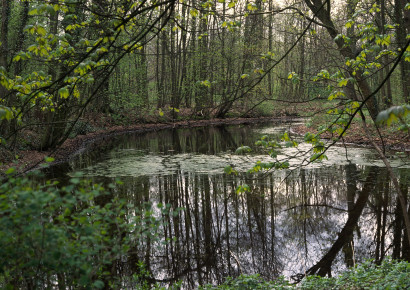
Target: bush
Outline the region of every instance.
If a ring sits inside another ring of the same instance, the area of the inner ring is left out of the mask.
[[[48,181],[43,184],[33,182],[27,177],[15,177],[12,169],[7,172],[7,179],[0,187],[0,288],[16,289],[53,288],[57,286],[64,288],[101,288],[105,286],[114,287],[120,283],[115,276],[110,273],[111,265],[127,254],[131,246],[143,235],[150,235],[154,238],[153,233],[160,223],[152,215],[152,210],[148,207],[138,215],[127,215],[127,207],[125,202],[111,195],[102,187],[76,177],[72,178],[67,186],[57,188],[57,183]]]

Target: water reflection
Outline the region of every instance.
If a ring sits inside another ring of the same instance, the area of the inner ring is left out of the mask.
[[[113,193],[125,198],[137,207],[142,206],[147,202],[169,204],[174,209],[181,208],[185,209],[174,215],[162,215],[166,222],[161,228],[161,239],[169,241],[164,245],[155,240],[146,239],[138,241],[127,259],[120,261],[115,269],[118,275],[128,276],[135,270],[136,261],[144,261],[151,272],[153,281],[168,282],[183,279],[185,286],[189,288],[206,283],[223,283],[225,276],[236,276],[242,273],[260,273],[265,279],[273,279],[282,274],[291,277],[303,273],[322,274],[339,272],[367,258],[375,258],[377,262],[387,255],[410,260],[410,247],[403,234],[403,223],[400,209],[386,170],[381,168],[346,162],[347,165],[333,165],[288,171],[276,171],[263,176],[250,176],[243,171],[237,176],[227,176],[221,173],[225,163],[234,162],[236,167],[245,168],[250,160],[237,158],[231,153],[239,146],[253,144],[261,129],[267,131],[267,127],[238,126],[234,127],[210,127],[195,129],[169,130],[138,135],[122,136],[107,142],[97,150],[82,155],[61,168],[67,172],[82,170],[97,182],[110,183],[118,176],[124,182],[124,186],[117,187]],[[408,193],[409,169],[397,169],[402,191]],[[244,182],[251,187],[251,192],[237,194],[235,188]],[[275,135],[279,130],[271,130]]]

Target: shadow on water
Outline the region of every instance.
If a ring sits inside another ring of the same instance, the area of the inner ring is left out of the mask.
[[[223,282],[226,276],[256,273],[269,280],[284,275],[298,280],[306,274],[324,275],[339,272],[368,258],[380,261],[387,255],[410,260],[410,247],[403,235],[403,221],[397,199],[385,168],[349,162],[287,171],[275,171],[265,175],[251,176],[244,171],[264,155],[254,151],[254,157],[237,157],[232,153],[241,145],[251,145],[263,133],[267,131],[274,135],[288,128],[283,125],[212,127],[171,130],[116,137],[77,157],[68,163],[50,169],[49,176],[60,179],[67,178],[73,172],[81,170],[85,176],[106,185],[119,177],[125,185],[116,187],[112,193],[126,199],[137,208],[149,202],[155,204],[169,204],[172,209],[184,208],[173,215],[163,215],[164,223],[160,230],[160,241],[147,239],[137,241],[128,258],[117,262],[115,270],[119,276],[132,274],[138,261],[144,261],[152,276],[152,281],[167,283],[182,279],[185,287],[192,288],[199,284]],[[409,185],[409,169],[403,168],[397,171],[403,191],[407,194]],[[232,165],[241,170],[237,176],[223,174],[223,168],[227,165]],[[245,182],[251,187],[250,192],[237,194],[236,187]]]

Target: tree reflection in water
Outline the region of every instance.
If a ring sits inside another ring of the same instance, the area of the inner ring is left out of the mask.
[[[160,231],[162,240],[169,241],[165,244],[149,238],[137,241],[128,258],[118,261],[119,266],[115,268],[119,275],[128,275],[137,270],[134,266],[137,260],[143,261],[151,272],[153,281],[171,282],[182,279],[187,288],[206,283],[222,283],[226,276],[256,273],[267,279],[273,279],[281,275],[300,277],[306,273],[322,275],[339,272],[367,258],[373,258],[380,262],[386,255],[410,260],[410,247],[403,235],[403,223],[400,209],[385,169],[354,164],[299,169],[292,172],[275,171],[259,178],[242,173],[237,176],[230,176],[220,173],[201,171],[198,162],[195,171],[179,162],[172,164],[172,171],[146,175],[142,173],[118,175],[125,185],[115,189],[114,194],[124,197],[137,207],[149,202],[156,204],[170,204],[173,209],[184,208],[175,215],[163,215],[165,222]],[[132,150],[161,157],[163,163],[175,155],[186,154],[186,159],[203,153],[205,168],[208,157],[233,151],[239,146],[252,144],[257,138],[257,130],[250,126],[237,126],[174,130],[167,130],[144,134],[118,137],[93,152],[87,152],[71,162],[68,171],[86,169],[105,160],[117,158]],[[408,169],[399,169],[398,173],[403,192],[408,192]],[[108,183],[113,181],[113,175],[92,172],[91,176],[97,181]],[[251,188],[250,192],[237,194],[235,188],[245,181]]]

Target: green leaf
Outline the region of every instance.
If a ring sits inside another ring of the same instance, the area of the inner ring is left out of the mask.
[[[200,85],[210,88],[211,88],[211,82],[208,80],[203,80],[205,81],[200,81]]]
[[[7,169],[5,173],[7,175],[11,175],[12,174],[16,171],[15,168],[11,167]]]
[[[229,175],[232,174],[236,175],[239,173],[231,166],[227,166],[224,168],[224,172]]]
[[[354,20],[349,20],[345,25],[346,28],[351,28],[353,25],[354,24]]]
[[[6,107],[2,106],[0,106],[0,120],[6,119],[7,120],[11,120],[13,116],[13,115],[10,109]]]
[[[169,106],[169,110],[177,112],[181,112],[180,111],[178,108],[174,108]]]
[[[328,160],[327,156],[321,153],[316,153],[314,154],[310,157],[310,161],[313,162],[320,162],[325,159]]]
[[[346,86],[349,80],[347,79],[343,79],[338,82],[338,87],[341,87]]]
[[[195,9],[191,9],[190,11],[190,15],[193,17],[197,17],[199,13],[198,10]]]
[[[399,121],[397,120],[402,120],[407,116],[410,111],[410,105],[404,105],[402,106],[394,106],[380,112],[377,117],[376,120],[377,123],[385,123],[389,126],[394,122]]]
[[[232,171],[232,166],[227,166],[224,168],[224,172],[227,174],[230,174]]]
[[[249,185],[245,184],[238,186],[236,190],[236,192],[237,194],[246,192],[250,192],[250,188]]]
[[[242,74],[241,77],[241,79],[244,79],[248,77],[250,75],[248,74]]]
[[[247,10],[252,11],[254,11],[258,9],[256,5],[253,3],[248,3],[247,6]]]
[[[60,97],[65,99],[68,98],[68,97],[70,94],[69,90],[65,87],[61,88],[60,88],[58,92]]]
[[[45,157],[45,162],[50,163],[54,161],[55,159],[52,157]]]
[[[29,11],[28,15],[32,16],[38,14],[38,13],[37,9],[33,9]]]
[[[337,90],[335,91],[334,91],[329,95],[328,100],[331,100],[336,99],[336,98],[345,96],[344,92]]]
[[[45,28],[41,26],[38,26],[37,29],[37,33],[41,35],[41,36],[45,36],[46,34],[47,33]]]

